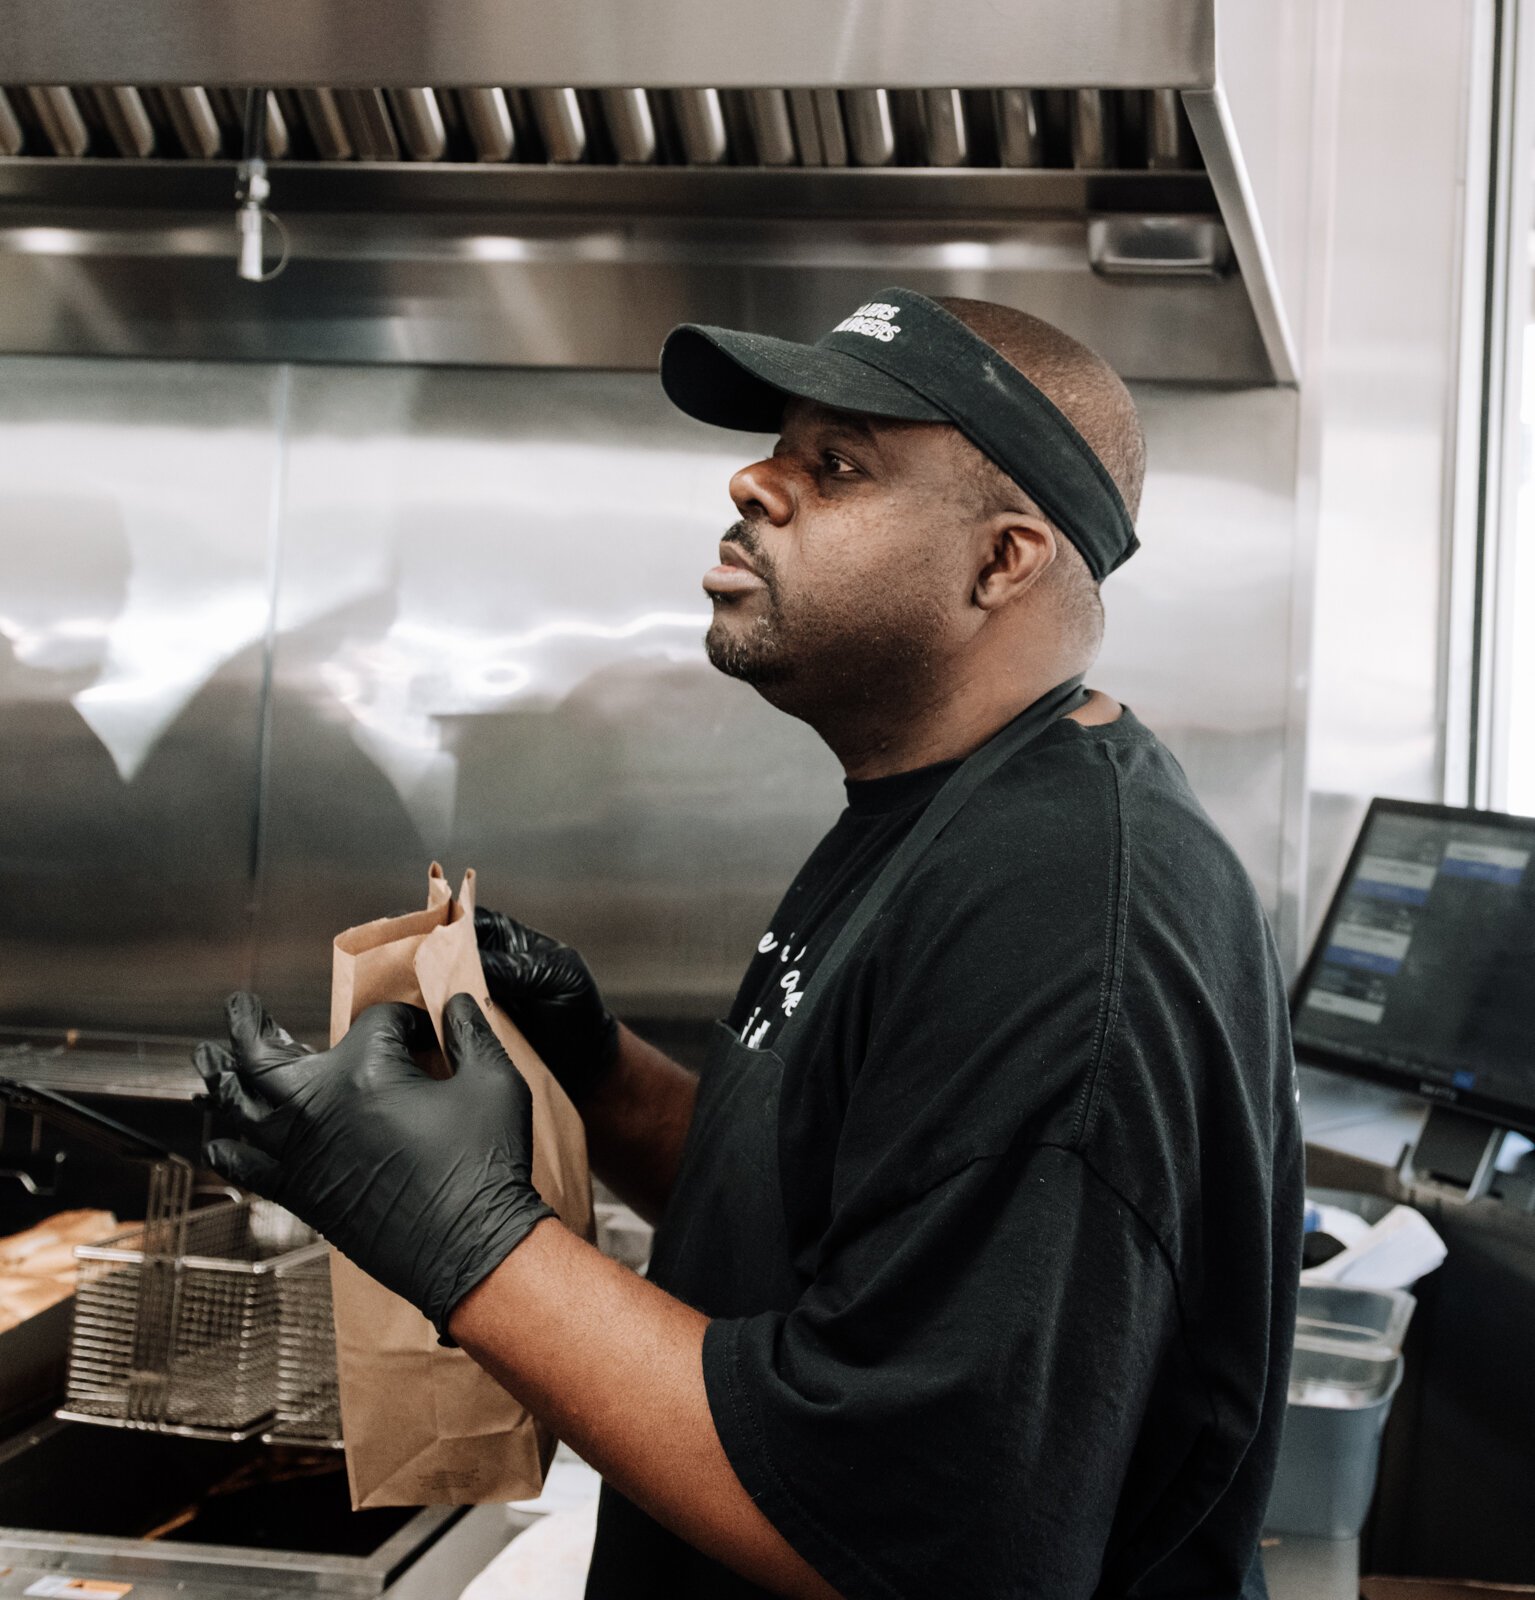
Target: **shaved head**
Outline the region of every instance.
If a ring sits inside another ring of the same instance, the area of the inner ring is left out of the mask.
[[[1146,462],[1145,440],[1135,404],[1122,380],[1099,355],[1056,327],[1032,315],[997,303],[947,296],[937,302],[1016,367],[1063,413],[1098,457],[1116,485],[1133,522],[1138,512]],[[1055,564],[1042,580],[1087,665],[1096,653],[1103,632],[1103,613],[1097,585],[1076,547],[1062,535]],[[981,515],[1018,507],[1035,512],[1039,509],[1013,479],[962,437],[958,443],[973,459],[973,483]]]
[[[1059,329],[1037,317],[997,303],[946,296],[937,302],[1022,372],[1064,414],[1095,453],[1114,480],[1133,522],[1138,511],[1145,470],[1145,441],[1135,404],[1122,380],[1099,355]]]

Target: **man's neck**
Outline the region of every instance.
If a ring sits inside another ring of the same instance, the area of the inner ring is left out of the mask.
[[[841,761],[847,779],[858,781],[883,777],[969,756],[1048,690],[1071,675],[1067,669],[1046,681],[1016,686],[1012,695],[978,694],[973,686],[938,696],[896,718],[872,717],[867,713],[817,719],[812,725]],[[1123,708],[1108,696],[1093,690],[1087,702],[1067,716],[1085,727],[1116,721]]]

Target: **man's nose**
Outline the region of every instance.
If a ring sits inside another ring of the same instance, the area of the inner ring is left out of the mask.
[[[773,458],[767,458],[740,469],[733,476],[728,487],[731,497],[743,518],[765,520],[776,526],[784,526],[793,516],[793,498],[787,475]]]

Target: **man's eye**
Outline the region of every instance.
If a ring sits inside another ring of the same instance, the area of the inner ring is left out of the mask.
[[[847,476],[856,472],[857,468],[848,459],[833,451],[825,451],[822,458],[825,469],[833,476]]]

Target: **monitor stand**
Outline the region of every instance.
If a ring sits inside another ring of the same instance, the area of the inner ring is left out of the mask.
[[[1484,1197],[1490,1190],[1496,1171],[1496,1162],[1506,1135],[1506,1129],[1442,1105],[1431,1105],[1416,1142],[1404,1151],[1398,1173],[1405,1185],[1431,1188],[1447,1199],[1467,1202]]]

